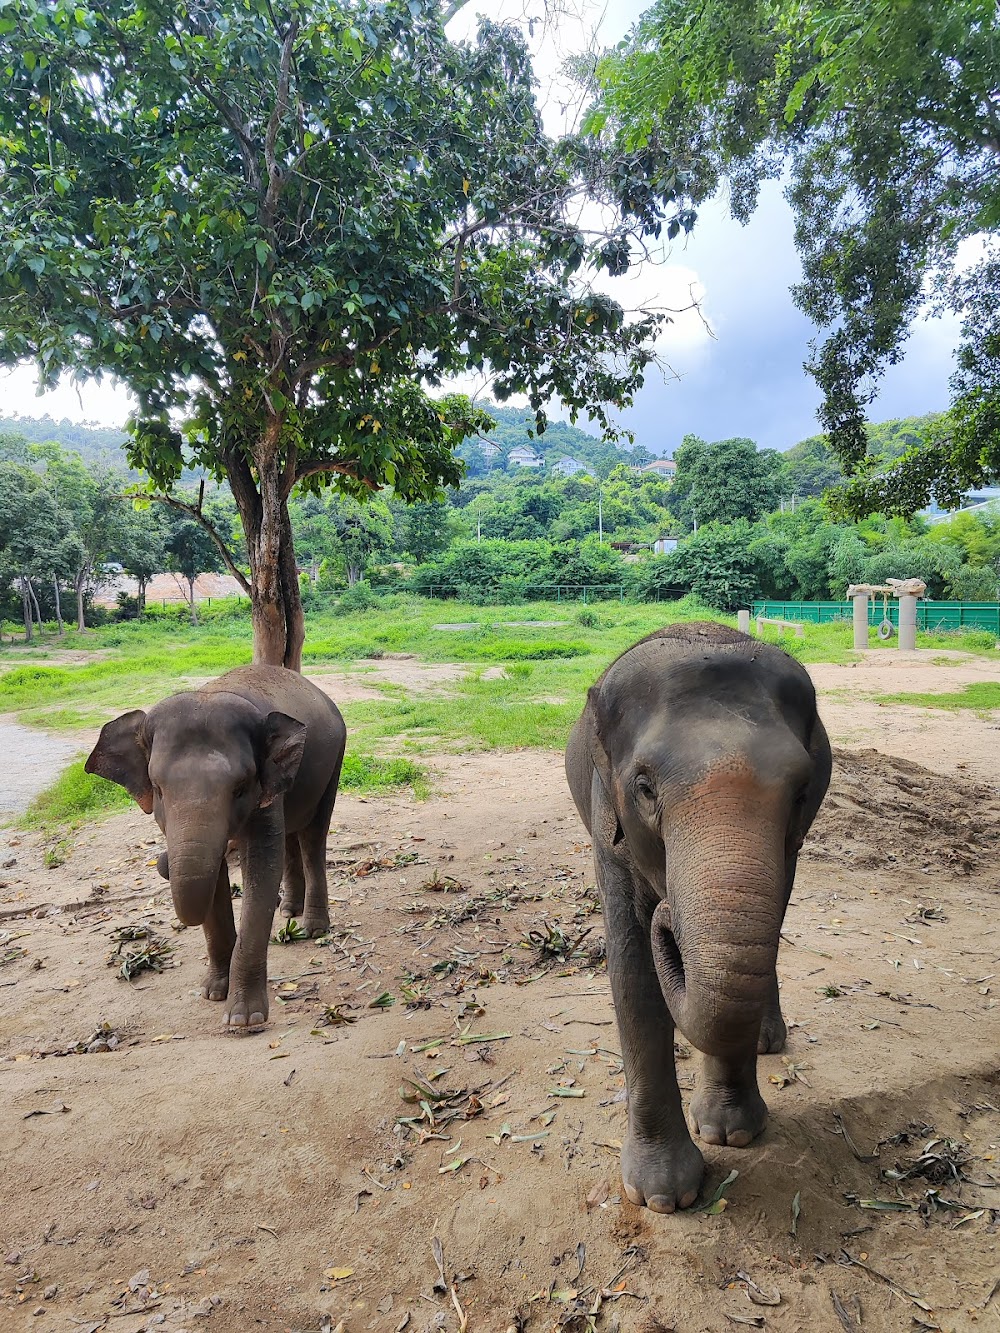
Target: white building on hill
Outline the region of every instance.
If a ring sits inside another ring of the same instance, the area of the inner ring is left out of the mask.
[[[510,450],[507,461],[510,466],[533,468],[544,468],[544,460],[531,446],[521,445]]]

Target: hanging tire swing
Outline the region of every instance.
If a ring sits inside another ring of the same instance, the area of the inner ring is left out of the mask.
[[[878,639],[884,642],[893,638],[896,633],[896,629],[889,615],[888,604],[888,595],[883,592],[883,618],[876,631]]]

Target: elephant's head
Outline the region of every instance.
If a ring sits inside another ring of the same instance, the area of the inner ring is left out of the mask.
[[[663,994],[678,1027],[697,1048],[717,1057],[755,1048],[766,1002],[771,994],[781,926],[797,852],[829,784],[830,754],[809,677],[795,662],[750,665],[744,655],[704,655],[638,673],[629,656],[613,666],[590,694],[598,740],[598,768],[617,815],[616,840],[624,839],[656,905],[652,915],[652,953]]]
[[[170,886],[177,915],[186,925],[202,924],[209,910],[226,847],[256,811],[267,806],[293,785],[302,755],[307,731],[303,724],[279,711],[264,714],[240,696],[220,692],[178,694],[156,705],[149,712],[131,711],[106,724],[85,768],[124,787],[146,813],[152,813],[167,839]]]

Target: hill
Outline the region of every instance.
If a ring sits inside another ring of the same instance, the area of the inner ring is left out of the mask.
[[[44,443],[54,441],[68,449],[74,450],[90,463],[104,457],[122,466],[126,465],[122,447],[127,435],[119,429],[77,423],[64,419],[57,421],[48,415],[38,418],[15,415],[0,417],[0,435],[20,436],[31,443]]]

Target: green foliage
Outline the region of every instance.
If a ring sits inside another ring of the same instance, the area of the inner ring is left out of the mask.
[[[84,772],[84,761],[80,760],[68,765],[53,784],[35,798],[19,822],[21,827],[35,829],[47,829],[66,826],[74,827],[87,820],[92,820],[100,816],[117,812],[132,805],[132,799],[120,785]]]
[[[685,164],[692,203],[707,199],[726,179],[735,216],[745,220],[755,205],[761,181],[788,167],[803,281],[794,289],[795,300],[823,332],[809,365],[824,395],[820,416],[845,471],[856,475],[837,492],[843,514],[912,513],[933,497],[953,507],[963,491],[1000,471],[1000,264],[989,245],[969,268],[959,266],[959,248],[965,240],[994,239],[1000,223],[1000,178],[995,89],[1000,19],[993,0],[882,0],[862,6],[852,0],[654,0],[626,49],[603,64],[604,104],[590,119],[597,126],[616,125],[626,144],[656,143]],[[888,467],[872,467],[864,418],[885,368],[896,361],[933,284],[936,300],[959,314],[963,322],[950,414],[938,429]]]
[[[755,521],[775,508],[780,496],[779,457],[772,451],[759,451],[750,439],[732,439],[711,444],[688,434],[676,454],[677,470],[667,503],[672,513],[686,526],[734,522],[740,519]]]
[[[727,527],[711,524],[686,540],[672,553],[655,557],[640,568],[636,580],[636,592],[646,600],[671,600],[690,594],[714,609],[731,612],[748,605],[757,593],[759,579],[754,557],[750,550],[750,525],[743,521]]]

